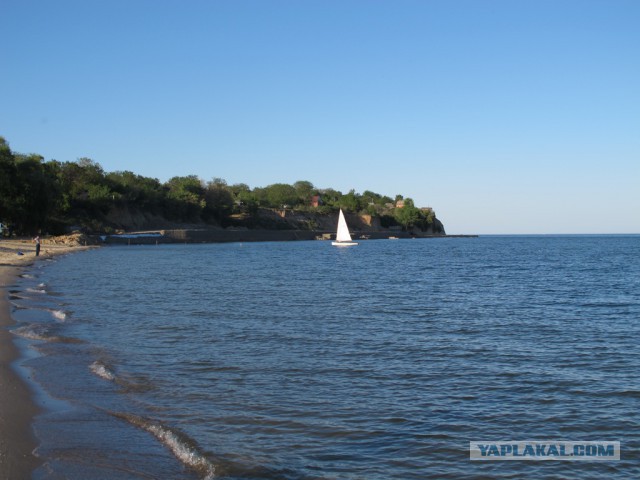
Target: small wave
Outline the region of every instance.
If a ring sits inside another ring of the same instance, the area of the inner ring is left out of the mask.
[[[67,313],[62,310],[51,310],[52,316],[57,320],[61,322],[64,322],[67,318]]]
[[[172,452],[174,456],[184,464],[202,475],[204,480],[211,480],[215,478],[215,465],[206,458],[198,449],[195,442],[182,433],[176,431],[157,422],[133,414],[125,413],[111,412],[113,416],[122,419],[139,428],[143,429],[152,434],[164,445]]]
[[[48,333],[48,328],[40,324],[33,324],[15,328],[12,332],[18,336],[32,340],[36,340],[49,341],[52,337]]]
[[[27,292],[34,293],[43,294],[47,292],[43,288],[37,287],[39,288],[31,288],[31,287],[26,289]]]
[[[89,370],[95,375],[105,380],[112,382],[122,388],[124,392],[146,392],[154,389],[154,385],[146,379],[140,378],[131,378],[126,375],[116,375],[113,368],[106,363],[100,360],[96,360],[89,366]]]
[[[15,334],[19,336],[30,340],[34,340],[52,342],[57,342],[61,341],[64,337],[59,337],[51,334],[49,326],[42,324],[29,324],[17,328],[11,331]]]
[[[85,343],[81,340],[63,336],[51,335],[49,326],[42,324],[28,324],[12,330],[12,333],[26,339],[40,341],[59,343]]]
[[[35,276],[30,274],[20,274],[19,276],[22,278],[28,279],[32,279],[36,277]]]
[[[99,361],[94,361],[89,367],[92,372],[96,375],[106,380],[112,381],[116,381],[116,376],[110,368],[103,363]]]

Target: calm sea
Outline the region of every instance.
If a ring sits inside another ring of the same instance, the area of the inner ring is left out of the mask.
[[[44,466],[36,472],[35,479],[386,479],[531,478],[640,479],[640,236],[492,236],[476,238],[364,241],[357,247],[339,249],[326,242],[307,242],[106,247],[35,265],[11,292],[16,339],[26,354],[21,369],[36,382],[45,412],[34,421]],[[621,441],[621,460],[601,462],[539,461],[469,461],[470,440]]]

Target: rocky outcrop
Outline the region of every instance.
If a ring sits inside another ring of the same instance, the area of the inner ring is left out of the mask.
[[[126,206],[119,206],[111,208],[105,218],[106,222],[110,224],[112,228],[126,230],[140,230],[160,228],[171,228],[176,226],[176,224],[159,215],[137,209],[133,209]]]
[[[43,240],[43,245],[56,245],[67,246],[71,247],[82,246],[95,245],[99,243],[98,239],[94,236],[90,236],[82,233],[71,233],[73,234],[50,237]]]

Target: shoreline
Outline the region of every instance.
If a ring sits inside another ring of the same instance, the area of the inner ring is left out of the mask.
[[[38,261],[60,255],[85,250],[89,247],[50,244],[46,240],[42,242],[42,251],[39,257],[35,257],[35,246],[30,240],[4,240],[0,241],[0,425],[0,480],[11,480],[19,478],[31,478],[32,474],[42,463],[34,452],[38,445],[38,441],[33,430],[33,419],[42,411],[36,404],[32,387],[14,368],[14,364],[21,360],[22,356],[14,341],[14,336],[8,329],[16,324],[11,314],[11,304],[9,300],[9,291],[15,284],[18,275]],[[24,253],[18,256],[19,251]]]
[[[292,230],[238,229],[190,228],[186,229],[161,229],[146,231],[132,231],[124,233],[98,236],[94,235],[89,236],[95,244],[114,245],[167,244],[176,243],[231,243],[289,241],[326,241],[335,238],[335,232],[331,232],[319,230]],[[351,232],[353,240],[361,240],[406,239],[433,239],[456,238],[475,238],[479,235],[454,235],[406,232],[391,230],[375,230],[367,231],[355,230]]]
[[[34,402],[32,390],[12,366],[14,362],[20,359],[21,355],[13,340],[13,334],[7,329],[15,324],[11,314],[10,304],[8,298],[8,291],[21,271],[22,266],[9,266],[3,263],[0,268],[0,389],[3,393],[0,397],[0,479],[30,478],[33,471],[40,465],[40,460],[32,453],[37,446],[37,441],[32,428],[33,419],[41,411]]]

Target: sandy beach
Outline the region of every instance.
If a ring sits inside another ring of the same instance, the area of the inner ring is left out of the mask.
[[[0,240],[0,480],[29,479],[33,471],[40,463],[33,452],[37,445],[32,429],[32,419],[38,412],[38,408],[33,401],[31,389],[15,371],[11,364],[19,357],[19,352],[13,341],[13,336],[7,329],[14,324],[11,314],[8,292],[19,274],[37,261],[56,255],[69,253],[86,249],[86,247],[75,245],[72,237],[66,237],[62,240],[42,240],[40,257],[35,257],[35,244],[29,240]]]

